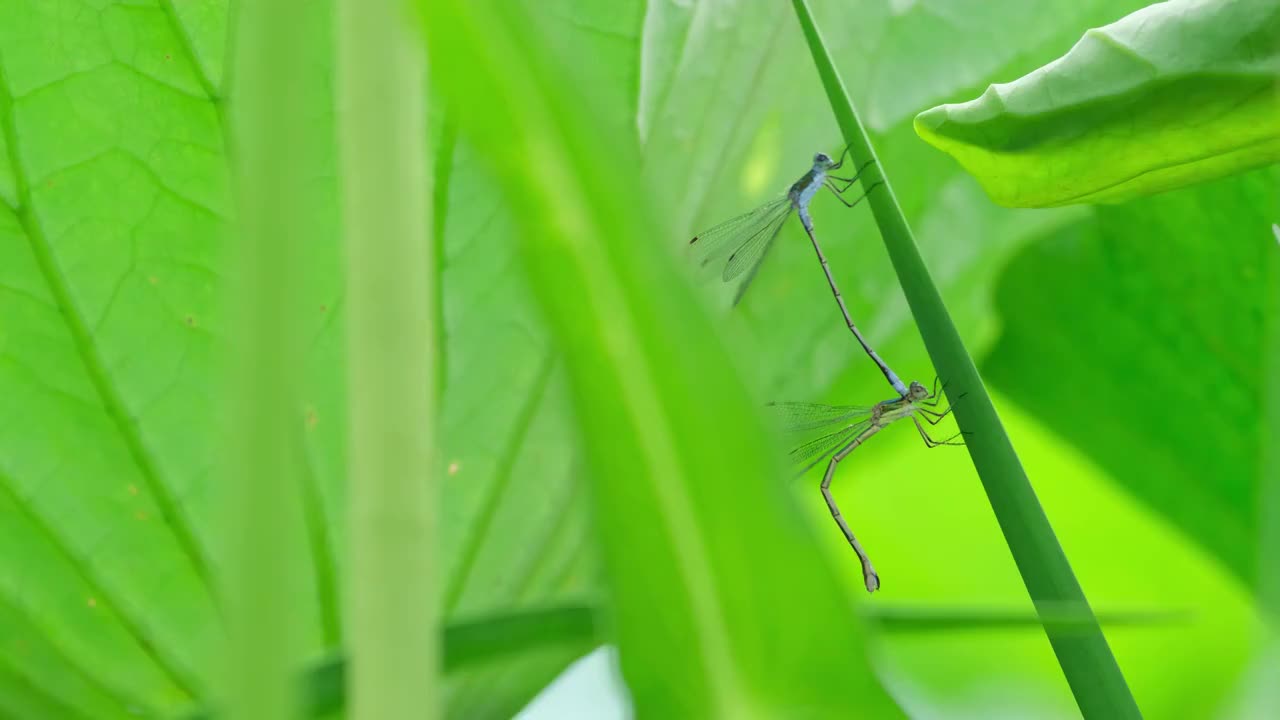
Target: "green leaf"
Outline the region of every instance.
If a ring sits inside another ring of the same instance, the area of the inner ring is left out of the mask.
[[[1174,0],[1152,5],[1105,27],[1089,30],[1065,56],[1008,84],[991,85],[981,97],[966,103],[937,106],[918,115],[914,125],[922,138],[951,155],[981,182],[994,201],[1011,207],[1047,207],[1078,203],[1123,201],[1245,171],[1280,160],[1280,95],[1273,90],[1280,71],[1280,2],[1269,0],[1214,2]]]
[[[539,43],[517,41],[526,22],[517,14],[503,16],[491,3],[431,2],[424,4],[433,66],[450,63],[456,72],[441,78],[465,121],[459,124],[487,154],[504,190],[519,204],[522,260],[564,355],[586,451],[596,519],[610,587],[612,620],[623,670],[640,716],[743,717],[850,714],[860,708],[879,717],[899,713],[870,671],[859,628],[830,569],[811,550],[813,540],[778,481],[778,457],[754,402],[672,256],[651,242],[660,232],[634,173],[616,172],[616,166],[635,167],[636,147],[579,109],[591,106],[590,95],[574,93],[573,70],[554,65]]]
[[[220,368],[230,323],[218,300],[230,274],[223,259],[231,209],[226,178],[224,83],[225,3],[108,3],[92,13],[77,2],[7,3],[0,12],[0,395],[0,538],[0,669],[12,691],[3,708],[19,717],[118,717],[166,713],[209,698],[206,678],[222,642],[222,627],[202,561],[217,541]],[[555,362],[511,260],[507,211],[464,147],[446,143],[449,162],[433,163],[446,212],[436,214],[445,284],[443,318],[450,362],[441,431],[443,577],[450,616],[477,615],[499,608],[546,604],[597,584],[586,546],[584,496],[574,481],[580,463]],[[305,397],[297,419],[306,436],[304,497],[311,555],[303,571],[311,591],[291,600],[306,625],[309,657],[325,656],[340,644],[346,533],[343,280],[339,258],[332,86],[332,27],[326,2],[296,23],[310,54],[306,101],[313,110],[294,119],[307,153],[308,262],[300,271],[305,303]],[[444,684],[452,717],[509,717],[581,651],[554,647],[533,657],[490,663],[450,676]],[[53,698],[66,712],[25,712]]]
[[[15,194],[0,210],[0,390],[6,400],[0,410],[0,531],[10,549],[0,570],[0,593],[13,611],[5,649],[33,689],[54,695],[81,716],[114,717],[178,705],[205,690],[199,672],[219,640],[209,569],[211,504],[202,487],[210,472],[216,435],[209,385],[191,379],[212,376],[215,339],[225,331],[212,286],[227,208],[219,111],[206,95],[173,30],[174,17],[160,8],[108,7],[99,15],[61,15],[44,2],[7,5],[0,27],[0,117]],[[39,664],[24,664],[20,648],[34,643],[48,647]],[[47,53],[49,38],[80,39],[67,52]]]
[[[1259,498],[1263,453],[1274,435],[1266,430],[1260,382],[1272,372],[1267,363],[1265,326],[1278,310],[1268,305],[1268,274],[1278,260],[1270,230],[1274,193],[1280,174],[1274,169],[1121,206],[1096,208],[1088,219],[1051,234],[1014,258],[996,296],[1007,329],[985,365],[985,373],[998,387],[1029,407],[1039,408],[1046,424],[1086,451],[1136,497],[1169,519],[1250,586],[1256,583]]]
[[[1020,74],[1049,61],[1078,38],[1078,29],[1107,23],[1118,15],[1150,4],[1142,0],[1041,0],[1033,4],[1015,0],[990,0],[965,4],[937,2],[888,3],[878,2],[815,2],[815,12],[828,32],[831,50],[852,93],[860,98],[864,123],[878,132],[909,123],[919,109],[986,85],[994,77]],[[920,145],[912,133],[911,144]],[[950,162],[940,166],[954,169]]]

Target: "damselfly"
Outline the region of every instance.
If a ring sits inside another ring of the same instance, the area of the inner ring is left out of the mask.
[[[910,417],[927,446],[960,445],[960,432],[945,440],[935,440],[919,421],[922,416],[930,425],[936,425],[951,412],[951,407],[938,411],[937,381],[932,392],[914,380],[903,396],[868,406],[832,406],[808,403],[788,402],[769,404],[788,431],[823,434],[792,449],[789,456],[794,464],[805,466],[798,474],[803,474],[829,456],[829,460],[821,485],[822,494],[833,517],[860,561],[866,589],[872,593],[880,587],[879,578],[867,554],[845,520],[829,489],[839,463],[870,438],[897,420]]]
[[[846,325],[866,353],[876,364],[899,396],[905,396],[908,389],[896,374],[878,355],[865,340],[852,319],[816,237],[808,206],[821,188],[827,188],[847,207],[855,207],[879,182],[874,183],[861,195],[851,201],[843,196],[860,176],[866,165],[846,179],[830,173],[841,168],[848,151],[847,146],[839,161],[834,162],[824,153],[816,153],[811,169],[792,185],[786,193],[749,212],[714,226],[690,240],[703,266],[724,260],[722,281],[729,282],[746,273],[734,297],[734,305],[738,302],[753,279],[787,218],[795,211],[809,237]]]

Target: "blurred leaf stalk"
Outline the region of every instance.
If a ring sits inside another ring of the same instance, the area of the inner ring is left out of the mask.
[[[438,589],[435,556],[435,269],[428,239],[429,191],[426,178],[425,67],[420,37],[403,2],[337,2],[337,126],[345,253],[348,390],[348,528],[345,641],[351,661],[346,683],[353,718],[430,718],[438,714]],[[324,150],[307,145],[295,124],[330,110],[305,91],[309,43],[323,40],[297,31],[301,0],[244,3],[239,18],[231,135],[240,222],[233,303],[239,314],[228,392],[229,420],[224,597],[230,630],[223,691],[228,717],[272,719],[295,716],[299,710],[298,683],[307,620],[291,608],[291,599],[308,592],[298,570],[306,565],[301,444],[303,417],[298,384],[303,364],[302,277],[312,233],[306,202],[307,156]]]

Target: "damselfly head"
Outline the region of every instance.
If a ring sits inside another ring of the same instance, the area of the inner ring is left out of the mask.
[[[907,398],[913,401],[923,400],[929,398],[930,394],[927,388],[917,381],[912,381],[908,387]]]
[[[821,152],[814,155],[814,167],[818,170],[825,170],[830,168],[834,164],[830,157]]]

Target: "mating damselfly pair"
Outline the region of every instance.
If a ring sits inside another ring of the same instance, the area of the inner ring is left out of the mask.
[[[780,196],[747,213],[721,223],[694,237],[690,242],[703,266],[723,261],[722,281],[729,282],[745,275],[733,298],[736,305],[753,279],[787,219],[795,212],[808,235],[843,319],[865,353],[874,361],[898,396],[869,406],[832,406],[812,403],[786,402],[769,404],[789,431],[818,435],[790,450],[791,461],[798,466],[803,465],[801,475],[826,458],[828,464],[820,487],[828,508],[861,563],[865,587],[871,593],[880,587],[879,577],[866,552],[844,518],[829,489],[838,465],[863,443],[895,421],[910,417],[927,447],[958,444],[959,433],[942,441],[933,439],[920,422],[920,418],[934,426],[950,413],[950,406],[940,411],[937,380],[931,392],[917,381],[906,385],[871,347],[854,323],[815,233],[809,205],[821,188],[829,189],[846,207],[853,208],[882,182],[871,183],[863,194],[851,200],[844,196],[871,163],[860,168],[849,178],[832,174],[841,168],[850,149],[846,147],[838,162],[823,153],[815,154],[812,168]]]

